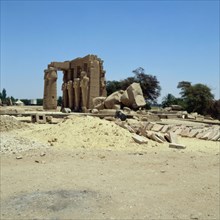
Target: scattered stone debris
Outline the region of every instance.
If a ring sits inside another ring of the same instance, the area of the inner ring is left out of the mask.
[[[18,155],[17,157],[16,155],[16,159],[22,159],[23,158],[22,155]]]
[[[174,143],[170,143],[169,146],[171,148],[181,149],[185,149],[187,147],[185,145]]]
[[[31,117],[31,122],[34,123],[44,124],[49,120],[51,119],[46,119],[46,115],[44,114],[32,114]],[[52,122],[52,117],[51,120]]]
[[[110,109],[121,110],[121,107],[124,106],[124,108],[123,108],[126,113],[130,113],[130,109],[136,109],[136,110],[140,107],[142,107],[146,105],[145,99],[144,99],[142,90],[139,83],[133,83],[124,91],[125,90],[120,90],[113,93],[107,97],[105,98],[101,97],[97,97],[93,99],[94,109],[99,109],[97,110],[106,109]]]
[[[134,141],[140,144],[144,144],[148,142],[147,138],[144,137],[136,134],[131,137],[135,140]]]

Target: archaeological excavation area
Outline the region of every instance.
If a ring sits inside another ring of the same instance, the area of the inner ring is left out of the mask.
[[[100,113],[60,113],[46,114],[41,107],[24,107],[0,109],[8,114],[1,114],[1,219],[131,219],[219,219],[219,125],[216,121],[212,121],[191,115],[187,115],[183,112],[164,112],[159,114],[141,111],[137,112],[129,111],[125,108],[120,114],[115,114],[117,110],[110,110]],[[185,115],[184,120],[181,115]]]
[[[117,91],[107,96],[106,87],[105,71],[103,67],[103,60],[94,55],[89,55],[85,57],[63,62],[51,62],[44,72],[44,89],[43,106],[0,106],[0,128],[1,140],[0,144],[1,164],[1,205],[0,209],[1,219],[37,219],[59,220],[68,219],[162,219],[204,219],[211,220],[220,218],[219,211],[219,194],[220,122],[209,117],[205,117],[196,113],[189,113],[174,106],[165,109],[155,108],[149,111],[144,108],[146,103],[139,83],[133,83],[124,90]],[[62,106],[57,106],[57,93],[58,89],[62,90]],[[63,77],[62,88],[57,88],[57,80],[59,76]]]

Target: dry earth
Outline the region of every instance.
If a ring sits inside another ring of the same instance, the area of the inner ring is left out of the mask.
[[[1,115],[1,219],[39,219],[61,220],[66,219],[216,219],[220,218],[219,212],[220,200],[219,190],[220,184],[219,142],[200,140],[192,138],[180,138],[180,142],[188,146],[183,151],[169,148],[168,143],[160,144],[150,140],[146,144],[140,145],[134,142],[131,133],[111,122],[91,117],[82,117],[72,116],[66,120],[57,119],[55,124],[33,124],[25,122],[31,120],[27,118],[11,118],[4,119]]]

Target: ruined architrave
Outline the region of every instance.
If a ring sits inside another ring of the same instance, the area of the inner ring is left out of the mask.
[[[92,108],[93,102],[92,103],[93,98],[101,96],[106,97],[106,87],[105,72],[103,68],[103,61],[95,55],[88,55],[82,58],[77,58],[71,61],[57,62],[51,62],[48,67],[45,71],[44,78],[44,89],[43,106],[45,110],[57,109],[57,71],[63,71],[63,82],[62,86],[63,102],[62,107],[69,108],[74,111],[85,111]]]

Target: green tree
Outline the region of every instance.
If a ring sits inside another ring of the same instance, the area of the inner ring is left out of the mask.
[[[191,83],[182,81],[178,84],[177,88],[180,88],[181,90],[180,94],[182,95],[183,101],[186,107],[186,110],[189,112],[197,112],[204,115],[207,114],[211,104],[214,98],[214,96],[211,92],[211,90],[208,86],[199,83],[194,85],[191,85]]]
[[[57,101],[57,105],[60,106],[62,106],[62,98],[63,97],[59,96]]]
[[[7,96],[7,93],[5,88],[4,87],[1,94],[2,98],[1,96],[2,100],[6,100]]]
[[[142,87],[143,94],[146,100],[153,101],[155,101],[160,95],[161,88],[157,79],[157,77],[149,74],[145,74],[145,72],[144,68],[140,67],[132,71],[135,75],[134,80],[134,82],[136,82],[140,83],[141,89]]]
[[[123,90],[127,89],[127,87],[131,84],[135,82],[140,83],[145,99],[151,102],[155,102],[155,100],[159,97],[161,89],[159,82],[155,76],[147,74],[145,74],[145,70],[141,67],[138,68],[132,71],[135,75],[134,77],[129,77],[120,81],[107,81],[107,85],[106,87],[107,91],[107,95],[109,95],[114,92],[122,89]]]
[[[109,95],[116,91],[123,89],[122,88],[121,82],[119,81],[114,80],[112,81],[107,81],[106,85],[107,95]]]
[[[38,106],[42,106],[43,104],[43,99],[41,98],[39,99],[37,99],[37,104]]]
[[[163,108],[166,107],[168,107],[172,105],[176,105],[177,104],[177,100],[176,97],[169,93],[170,94],[166,94],[168,95],[166,96],[162,99],[162,103],[161,103]]]
[[[219,100],[215,100],[212,102],[208,111],[208,115],[209,114],[214,118],[220,120],[220,98]]]

